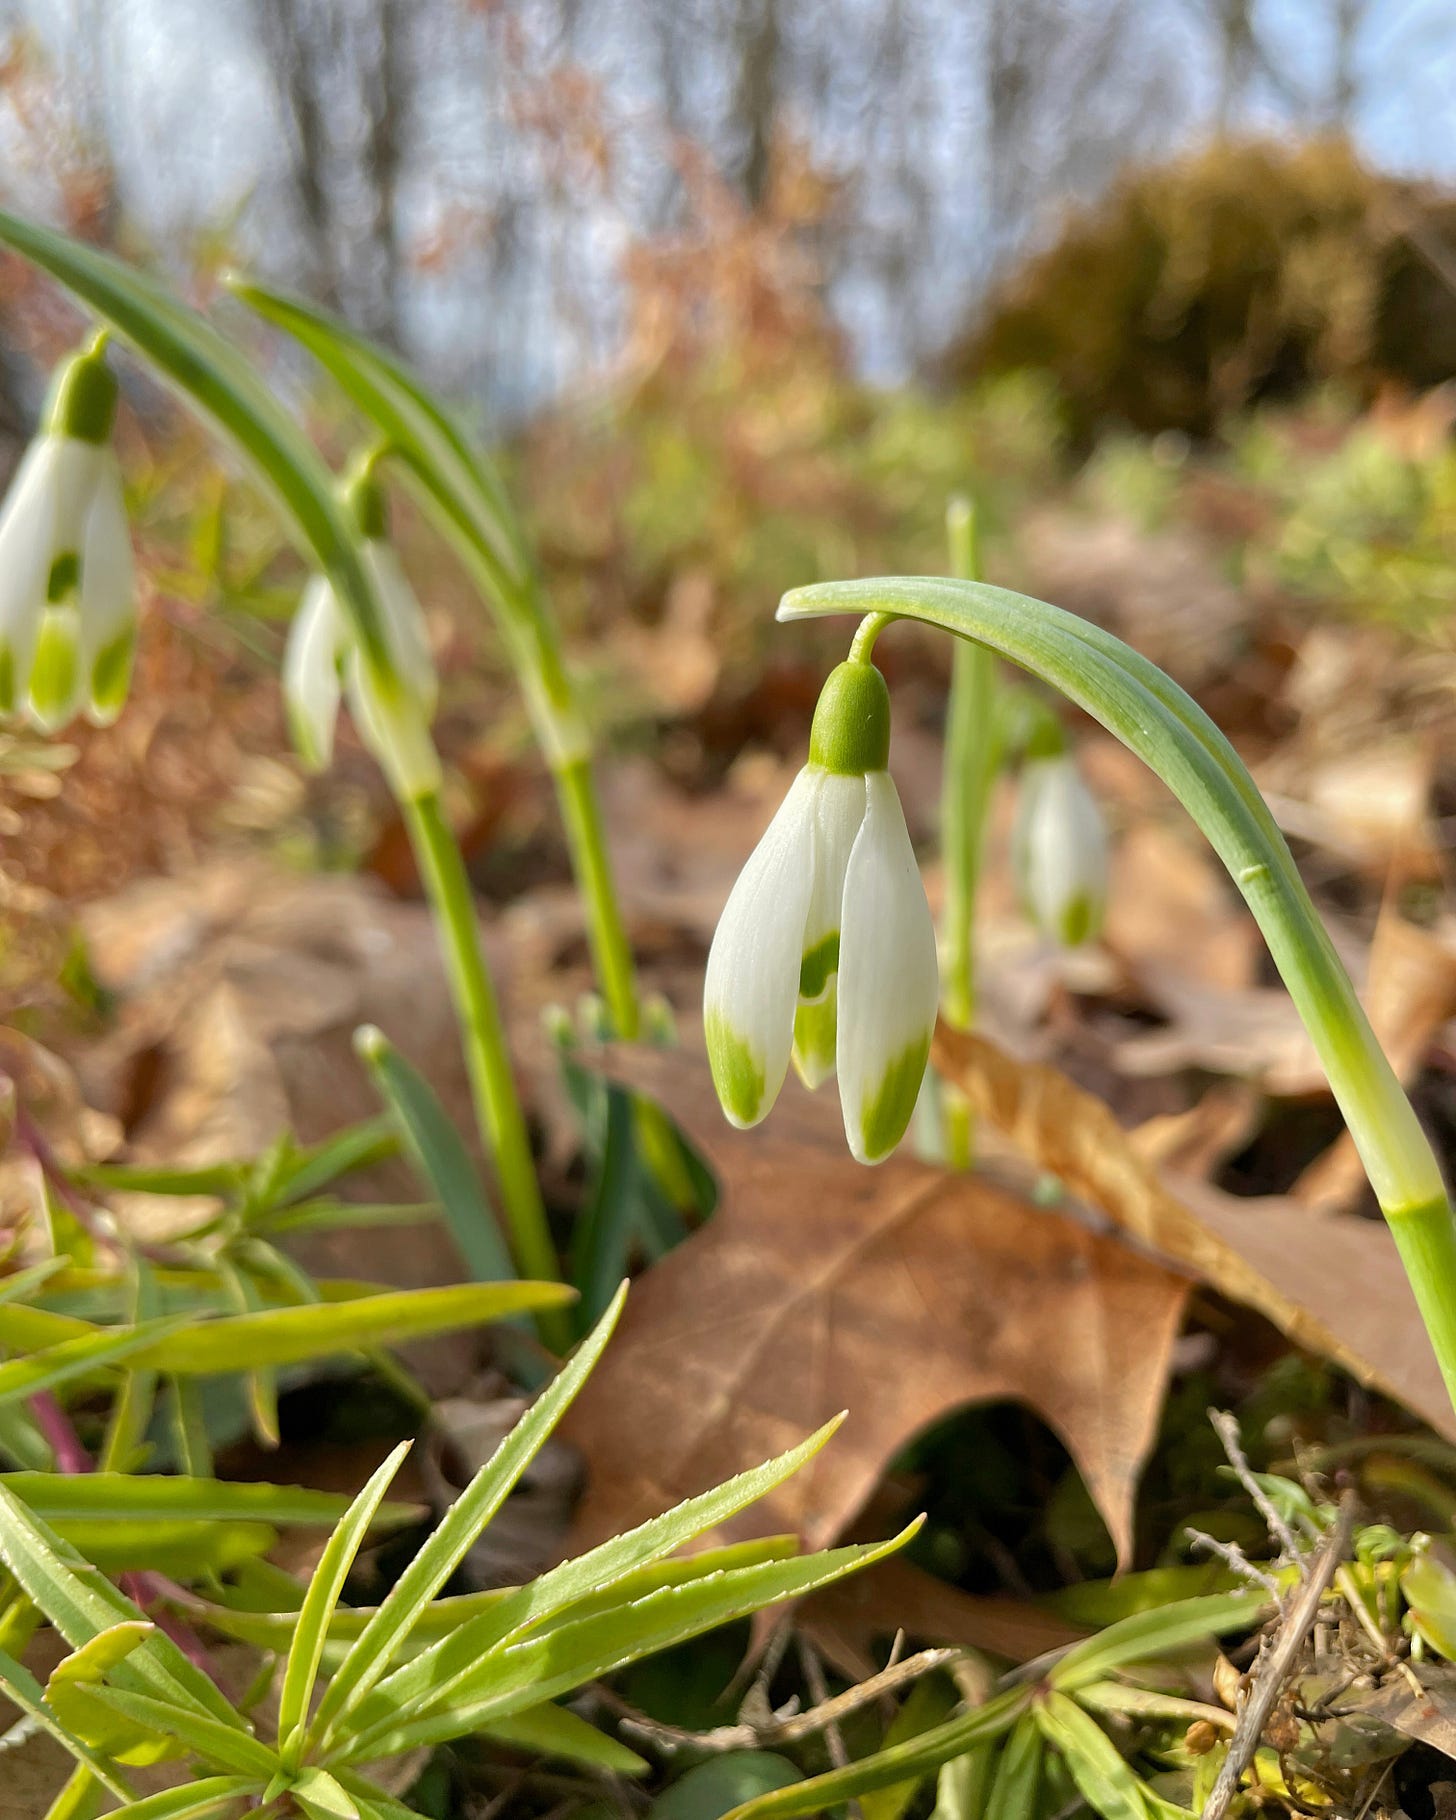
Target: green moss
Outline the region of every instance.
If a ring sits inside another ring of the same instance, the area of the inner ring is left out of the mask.
[[[92,666],[91,681],[91,703],[94,712],[106,718],[114,718],[124,704],[130,681],[135,643],[135,629],[128,627],[98,654]]]
[[[810,761],[837,775],[859,776],[887,768],[890,737],[890,705],[888,691],[882,675],[872,664],[862,661],[848,661],[837,666],[827,678],[816,707],[811,730]]]
[[[746,1126],[755,1123],[762,1113],[765,1094],[765,1073],[746,1040],[735,1031],[721,1012],[712,1011],[705,1018],[705,1041],[715,1087],[724,1110],[734,1122]]]
[[[903,1137],[914,1111],[928,1059],[929,1035],[908,1046],[890,1062],[877,1089],[863,1104],[861,1115],[861,1144],[864,1162],[880,1162],[891,1153]]]
[[[840,933],[836,929],[824,937],[802,956],[799,989],[799,998],[809,1001],[818,1000],[824,992],[830,979],[838,969],[839,961]]]

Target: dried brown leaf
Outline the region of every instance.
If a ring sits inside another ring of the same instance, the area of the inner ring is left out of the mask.
[[[983,1038],[940,1027],[932,1056],[940,1072],[960,1085],[975,1110],[1007,1132],[1026,1155],[1123,1229],[1227,1295],[1261,1312],[1298,1344],[1326,1355],[1362,1382],[1386,1390],[1447,1435],[1456,1436],[1456,1422],[1389,1232],[1382,1224],[1344,1216],[1315,1214],[1284,1198],[1239,1199],[1191,1178],[1164,1177],[1142,1156],[1106,1106],[1050,1066],[1021,1063]]]
[[[722,1186],[716,1215],[637,1284],[612,1347],[568,1417],[566,1432],[588,1458],[589,1484],[571,1543],[586,1546],[788,1446],[845,1406],[852,1418],[813,1464],[748,1514],[744,1534],[794,1528],[816,1548],[838,1536],[869,1498],[886,1466],[913,1436],[950,1411],[974,1402],[1015,1398],[1034,1408],[1065,1441],[1124,1559],[1129,1554],[1134,1487],[1154,1435],[1188,1287],[1182,1277],[1074,1218],[1038,1210],[988,1181],[898,1161],[867,1171],[848,1158],[841,1141],[817,1142],[803,1093],[790,1090],[771,1124],[744,1135],[723,1122],[704,1065],[681,1054],[633,1051],[612,1054],[611,1074],[658,1097],[704,1149]]]

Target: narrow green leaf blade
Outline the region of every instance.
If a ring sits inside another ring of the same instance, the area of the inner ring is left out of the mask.
[[[395,1651],[505,1499],[559,1421],[600,1356],[620,1314],[626,1291],[625,1284],[601,1321],[466,1488],[385,1599],[329,1683],[319,1706],[310,1738],[325,1739],[387,1672]]]
[[[28,1668],[0,1650],[0,1685],[13,1703],[48,1732],[111,1793],[124,1802],[130,1798],[130,1791],[126,1783],[102,1757],[67,1729],[46,1703],[42,1686]]]
[[[1146,1787],[1095,1721],[1067,1696],[1051,1689],[1036,1708],[1036,1719],[1046,1741],[1059,1751],[1080,1793],[1102,1820],[1157,1820]]]
[[[18,1583],[65,1640],[76,1650],[116,1624],[142,1620],[138,1609],[4,1487],[0,1485],[0,1555]],[[165,1633],[158,1631],[116,1670],[118,1685],[178,1703],[239,1727],[240,1719],[207,1675],[191,1661]]]
[[[933,1773],[943,1764],[982,1743],[1005,1735],[1031,1702],[1031,1690],[1017,1686],[997,1696],[984,1705],[910,1741],[789,1788],[761,1796],[732,1811],[724,1820],[790,1820],[791,1816],[817,1815],[865,1792]]]
[[[103,1682],[87,1688],[88,1696],[106,1706],[157,1738],[178,1740],[189,1753],[222,1770],[265,1780],[275,1774],[280,1764],[274,1752],[236,1724],[228,1725],[175,1703],[110,1686]]]
[[[476,1674],[483,1658],[533,1625],[596,1594],[602,1596],[608,1616],[622,1603],[611,1597],[613,1588],[631,1573],[654,1562],[752,1504],[799,1471],[822,1449],[844,1418],[837,1417],[790,1451],[674,1508],[572,1560],[563,1563],[511,1593],[384,1680],[369,1699],[358,1706],[354,1722],[361,1731],[386,1723],[392,1713],[436,1706]],[[593,1615],[572,1611],[577,1619]]]
[[[23,1471],[0,1474],[0,1483],[44,1519],[54,1523],[95,1518],[230,1520],[249,1519],[274,1525],[330,1526],[339,1521],[351,1506],[345,1495],[265,1482],[233,1482],[183,1476],[135,1475],[100,1472],[82,1475]],[[421,1507],[404,1503],[382,1503],[373,1511],[373,1527],[397,1526],[418,1519]]]
[[[528,1636],[485,1657],[472,1676],[455,1684],[440,1708],[399,1709],[376,1730],[361,1733],[343,1746],[342,1760],[358,1762],[465,1735],[612,1672],[630,1662],[767,1607],[803,1596],[902,1548],[921,1526],[919,1519],[897,1536],[882,1544],[845,1547],[794,1560],[741,1569],[660,1591],[632,1604]]]
[[[256,1780],[248,1777],[229,1775],[204,1778],[128,1804],[125,1809],[127,1820],[201,1820],[224,1811],[233,1804],[257,1792]]]
[[[1068,1650],[1048,1673],[1049,1684],[1065,1693],[1072,1693],[1085,1684],[1108,1677],[1126,1665],[1252,1626],[1261,1617],[1261,1601],[1246,1590],[1191,1599],[1163,1609],[1138,1613],[1111,1626]]]
[[[624,1744],[601,1731],[569,1709],[548,1703],[526,1710],[487,1728],[487,1735],[511,1748],[568,1761],[613,1774],[641,1775],[649,1768],[647,1761]]]
[[[439,1200],[458,1249],[476,1282],[508,1281],[516,1275],[510,1252],[467,1148],[428,1081],[376,1030],[355,1039],[374,1085],[396,1122],[415,1169]]]
[[[25,1399],[77,1377],[92,1373],[165,1343],[165,1338],[186,1324],[179,1318],[147,1322],[131,1328],[92,1330],[79,1337],[49,1346],[25,1358],[13,1359],[0,1364],[0,1403]]]
[[[237,1371],[244,1360],[252,1367],[278,1367],[365,1347],[394,1344],[463,1326],[482,1325],[524,1312],[562,1306],[574,1299],[573,1290],[562,1284],[518,1282],[393,1291],[343,1302],[291,1306],[194,1323],[142,1352],[137,1362],[181,1375],[204,1375]]]
[[[285,1753],[290,1753],[297,1733],[305,1726],[329,1622],[341,1594],[350,1569],[383,1497],[409,1450],[408,1441],[397,1446],[366,1483],[331,1536],[309,1584],[286,1663],[279,1708],[278,1731]]]

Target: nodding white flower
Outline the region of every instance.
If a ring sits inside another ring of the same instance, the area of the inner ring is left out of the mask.
[[[895,785],[888,776],[889,698],[881,675],[869,662],[852,661],[839,666],[827,681],[814,718],[809,758],[733,888],[714,937],[705,980],[705,1035],[715,1086],[730,1122],[746,1128],[767,1115],[783,1083],[791,1056],[811,1087],[837,1071],[845,1130],[851,1151],[861,1162],[876,1163],[895,1150],[913,1113],[928,1054],[938,1000],[938,972],[933,925]]]
[[[1013,846],[1014,865],[1025,909],[1044,934],[1070,948],[1091,939],[1100,928],[1106,905],[1109,860],[1106,827],[1101,813],[1070,756],[1060,755],[1033,758],[1023,768]]]
[[[56,732],[82,711],[96,725],[109,725],[120,713],[129,685],[135,640],[134,566],[119,465],[110,441],[118,390],[99,343],[66,363],[57,374],[40,432],[27,449],[0,512],[0,716],[22,715],[43,732]]]
[[[429,731],[438,698],[438,683],[421,608],[386,534],[384,502],[378,484],[366,470],[351,483],[345,497],[363,532],[362,556],[381,610],[387,668],[372,664],[359,647],[352,624],[328,578],[319,575],[311,581],[294,616],[283,665],[282,684],[294,742],[307,765],[321,771],[331,762],[338,709],[345,695],[360,735],[401,796],[417,797],[440,787],[439,761]]]

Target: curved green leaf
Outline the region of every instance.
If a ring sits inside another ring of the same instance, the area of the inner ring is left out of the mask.
[[[92,1329],[79,1336],[0,1365],[0,1404],[28,1397],[77,1377],[91,1373],[160,1345],[184,1323],[178,1318],[143,1322],[134,1327],[118,1329]]]
[[[24,1471],[0,1474],[0,1484],[51,1523],[102,1518],[148,1520],[253,1520],[274,1525],[333,1526],[349,1509],[350,1501],[345,1495],[265,1482],[230,1482],[207,1478],[94,1472],[85,1475]],[[383,1503],[374,1511],[374,1527],[397,1526],[418,1519],[421,1507],[403,1503]]]

